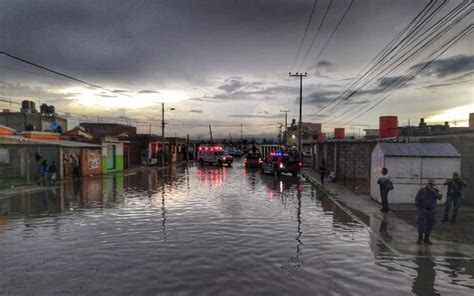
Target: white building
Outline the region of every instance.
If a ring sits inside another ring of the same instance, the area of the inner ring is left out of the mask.
[[[427,183],[428,179],[434,179],[438,188],[443,194],[443,201],[445,200],[447,187],[442,185],[445,179],[452,176],[453,171],[460,172],[460,154],[453,145],[445,143],[379,143],[372,152],[371,171],[371,197],[381,203],[380,189],[377,181],[381,173],[383,167],[387,168],[395,189],[390,192],[388,198],[390,203],[414,203],[415,197],[419,189]]]

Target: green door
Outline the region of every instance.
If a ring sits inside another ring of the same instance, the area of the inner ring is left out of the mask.
[[[107,145],[107,170],[110,170],[115,169],[115,163],[116,149],[115,145]]]

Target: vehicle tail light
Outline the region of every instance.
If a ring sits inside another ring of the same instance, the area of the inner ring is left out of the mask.
[[[282,168],[284,168],[284,164],[282,163],[280,163],[279,167]]]
[[[300,169],[302,166],[303,168],[303,163],[301,161],[299,164]]]
[[[223,157],[224,162],[226,159],[226,157]]]

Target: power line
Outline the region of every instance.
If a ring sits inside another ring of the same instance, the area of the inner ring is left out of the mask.
[[[405,26],[403,30],[396,35],[373,59],[365,66],[357,76],[358,76],[357,80],[353,82],[343,91],[318,110],[315,112],[318,114],[334,103],[336,101],[343,95],[349,91],[361,81],[368,75],[369,75],[374,68],[382,60],[387,56],[390,49],[410,28],[415,22],[419,21],[420,17],[423,18],[423,14],[431,9],[432,4],[438,1],[430,0],[430,2]],[[372,65],[369,69],[365,71],[370,65]]]
[[[307,23],[303,37],[297,51],[297,53],[292,66],[291,65],[291,70],[293,69],[296,63],[303,45],[310,25],[312,20],[315,9],[317,5],[317,0],[315,0],[313,5],[311,13],[309,19]]]
[[[400,82],[394,90],[390,93],[380,100],[376,101],[376,103],[346,123],[347,124],[359,118],[376,107],[377,106],[384,101],[399,89],[421,72],[429,66],[440,56],[470,33],[474,29],[474,25],[470,25],[470,26],[466,28],[460,33],[445,43],[436,51],[430,56],[431,60],[423,64],[419,67],[414,69],[413,73],[406,79]],[[376,99],[379,99],[383,96],[380,96]]]
[[[360,90],[371,82],[375,82],[375,78],[386,71],[384,78],[394,72],[404,65],[415,56],[438,39],[442,34],[450,29],[469,13],[465,14],[444,28],[443,27],[466,8],[470,6],[463,7],[467,2],[465,1],[442,18],[429,28],[420,34],[417,38],[419,42],[414,45],[407,43],[417,36],[420,31],[426,24],[446,3],[445,0],[441,5],[435,8],[433,12],[426,16],[433,7],[431,1],[402,32],[403,33],[414,24],[407,34],[397,43],[393,41],[401,38],[402,34],[399,34],[391,43],[396,45],[390,49],[387,45],[383,51],[384,53],[382,57],[356,81],[342,93],[329,102],[333,104],[336,99],[339,99],[338,103],[329,110],[329,115],[338,106],[343,102],[346,102]],[[336,118],[341,116],[345,113],[353,111],[352,109],[346,111],[342,111]],[[357,88],[349,93],[347,92],[357,84],[359,84]],[[394,61],[383,69],[380,68],[388,63],[386,61]],[[422,42],[426,41],[429,37],[433,37],[418,48],[417,48]],[[403,53],[407,48],[407,44],[411,45],[409,49]],[[391,85],[387,85],[381,89],[386,89]],[[348,93],[346,96],[342,98],[344,93]],[[321,109],[323,109],[329,106],[328,104]],[[421,18],[415,22],[416,19],[421,16]],[[395,53],[392,52],[399,48]],[[394,65],[401,60],[403,61]]]
[[[334,35],[343,21],[350,10],[354,2],[354,0],[351,0],[351,1],[339,21],[336,25],[334,29],[331,33],[329,37],[317,56],[313,61],[313,65],[316,64],[317,61],[322,54],[323,54],[329,43],[332,39]]]
[[[334,0],[330,0],[327,6],[322,19],[312,40],[311,44],[307,50],[302,62],[299,67],[298,70],[302,68],[312,49],[319,34],[325,20],[332,5],[333,1]]]
[[[382,79],[395,72],[404,65],[408,63],[409,60],[423,51],[427,47],[439,40],[439,38],[451,29],[472,12],[472,9],[463,14],[443,28],[441,28],[445,25],[460,13],[462,12],[462,10],[454,12],[456,13],[452,15],[450,14],[457,9],[456,8],[433,26],[423,32],[421,36],[427,35],[423,38],[410,49],[401,56],[400,56],[390,65],[379,71],[381,74],[391,66],[393,66],[391,70],[388,71]],[[393,88],[393,84],[403,80],[403,75],[402,78],[386,85],[378,91],[381,92]],[[363,85],[347,96],[342,100],[346,101],[363,87],[372,81],[367,81]],[[365,105],[369,104],[373,100],[369,100],[367,103],[363,104],[358,108],[359,110],[363,109]],[[344,111],[333,119],[343,116],[345,112]],[[400,60],[401,60],[398,64],[394,66],[393,65]],[[349,112],[354,112],[352,108]]]
[[[0,68],[3,68],[8,70],[20,72],[38,76],[51,78],[53,79],[66,80],[66,79],[58,77],[56,77],[35,72],[22,69],[12,67],[4,65],[0,65]]]
[[[131,96],[118,92],[114,92],[114,91],[96,84],[90,83],[81,79],[76,78],[71,76],[57,71],[30,61],[24,59],[14,55],[1,51],[0,50],[0,54],[7,56],[11,58],[30,65],[41,69],[55,74],[69,79],[95,88],[100,89],[116,94],[128,97],[132,97]]]

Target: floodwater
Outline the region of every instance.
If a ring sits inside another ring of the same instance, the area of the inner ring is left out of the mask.
[[[48,191],[0,199],[0,295],[252,295],[256,294],[281,295],[466,295],[474,293],[474,263],[468,259],[457,259],[453,256],[439,257],[427,255],[404,256],[394,252],[327,197],[319,195],[310,184],[293,177],[262,176],[258,171],[246,171],[239,162],[232,168],[185,166],[163,171],[147,170],[126,176],[113,176],[86,179],[79,183],[68,183]],[[380,235],[388,240],[390,235],[382,224]]]

